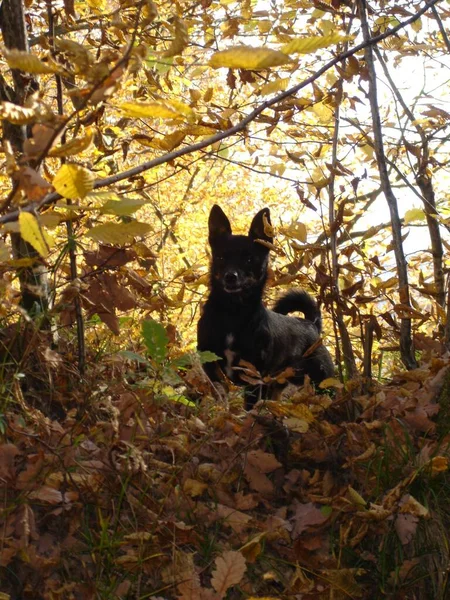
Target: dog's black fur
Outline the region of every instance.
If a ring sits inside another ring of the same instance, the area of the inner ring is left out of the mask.
[[[205,371],[213,382],[223,380],[222,371],[232,382],[241,385],[246,383],[240,379],[238,365],[241,359],[253,364],[262,376],[279,374],[289,367],[295,369],[295,376],[290,380],[297,384],[302,384],[306,373],[315,385],[334,374],[332,358],[324,346],[320,345],[306,357],[302,355],[318,340],[321,330],[321,315],[315,300],[305,292],[300,290],[290,291],[276,302],[273,310],[265,309],[262,298],[268,270],[269,248],[255,240],[272,243],[272,237],[265,232],[264,219],[270,226],[270,211],[266,207],[256,214],[251,224],[248,235],[233,235],[229,220],[218,205],[214,205],[209,215],[209,241],[212,252],[210,276],[210,293],[198,324],[198,349],[212,351],[220,357],[220,362],[205,364]],[[266,397],[272,393],[271,386],[249,386],[245,390],[246,410],[250,409],[260,397]],[[285,316],[294,311],[304,312],[305,319]]]

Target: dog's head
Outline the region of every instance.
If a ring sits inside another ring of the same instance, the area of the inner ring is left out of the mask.
[[[262,291],[267,277],[267,273],[269,249],[256,240],[260,240],[272,243],[273,238],[265,232],[264,219],[270,226],[270,212],[268,208],[264,208],[256,214],[252,221],[248,235],[233,235],[230,223],[226,215],[218,205],[214,205],[209,215],[209,241],[212,251],[211,274],[211,282],[213,287],[231,295],[247,295],[257,290]]]

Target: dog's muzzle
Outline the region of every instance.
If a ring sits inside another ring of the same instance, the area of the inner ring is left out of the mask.
[[[224,276],[223,279],[224,286],[224,290],[229,293],[236,293],[241,291],[241,287],[238,273],[235,271],[227,271]]]

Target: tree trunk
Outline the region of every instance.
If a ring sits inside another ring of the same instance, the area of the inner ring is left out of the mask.
[[[21,304],[31,316],[37,316],[48,308],[49,302],[47,271],[34,248],[22,239],[19,233],[13,233],[11,237],[14,258],[32,258],[36,262],[35,266],[20,269],[19,274],[22,295]],[[6,48],[14,48],[24,51],[29,51],[23,3],[22,0],[3,0],[0,11],[0,27]],[[29,94],[38,89],[38,85],[35,78],[14,68],[11,72],[14,87],[9,86],[3,76],[0,76],[0,100],[23,105]],[[23,143],[26,138],[26,127],[3,121],[3,141],[9,142],[14,150],[19,154],[23,149]]]

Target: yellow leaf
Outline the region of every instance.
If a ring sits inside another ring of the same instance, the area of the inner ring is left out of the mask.
[[[349,486],[346,495],[353,505],[365,507],[367,506],[367,502],[353,487]]]
[[[279,78],[274,81],[272,81],[262,86],[259,91],[262,96],[270,95],[271,94],[286,90],[288,86],[289,82],[289,78]]]
[[[210,59],[209,65],[214,68],[224,67],[234,69],[232,68],[251,70],[259,70],[291,63],[292,61],[285,53],[265,47],[256,47],[241,45],[232,47],[228,49],[214,53]]]
[[[325,125],[329,123],[334,117],[334,111],[327,105],[323,102],[319,102],[314,104],[309,110],[312,110],[318,119],[320,123]]]
[[[318,387],[321,389],[324,389],[332,387],[339,389],[343,389],[343,385],[338,379],[330,377],[324,380],[320,383]]]
[[[422,27],[422,20],[420,19],[418,19],[412,23],[411,26],[413,30],[417,33],[417,32],[421,31]]]
[[[53,184],[57,192],[62,196],[66,198],[73,199],[84,198],[87,194],[93,190],[95,178],[94,174],[92,172],[85,168],[75,164],[67,164],[62,166],[56,174],[53,180]]]
[[[184,22],[176,15],[174,18],[174,38],[171,43],[168,49],[163,53],[162,57],[171,57],[181,55],[184,49],[188,46],[189,38],[187,28]]]
[[[243,546],[240,549],[240,551],[243,555],[247,562],[254,563],[256,559],[260,554],[262,550],[262,541],[266,536],[268,532],[263,532],[258,534]]]
[[[302,404],[285,403],[273,401],[267,401],[266,406],[270,412],[276,416],[292,417],[311,423],[315,420],[313,413],[311,411],[306,405]]]
[[[448,470],[448,466],[449,461],[447,457],[441,456],[436,456],[431,459],[430,463],[431,467],[431,473],[433,476],[437,474],[445,471]]]
[[[284,419],[283,423],[288,430],[297,433],[306,433],[309,429],[310,425],[307,421],[294,417],[289,417]]]
[[[213,135],[217,133],[217,129],[208,126],[196,125],[192,125],[187,127],[183,130],[186,135],[201,136],[209,136]]]
[[[321,48],[323,48],[340,43],[352,40],[355,37],[351,35],[343,36],[336,32],[325,36],[318,36],[293,39],[282,47],[282,52],[288,55],[294,53],[298,53],[305,54],[313,52]]]
[[[49,74],[61,71],[60,67],[52,61],[46,63],[40,60],[36,55],[23,51],[15,49],[8,50],[5,47],[2,52],[10,68],[14,69],[18,69],[28,73],[39,74]]]
[[[141,102],[127,102],[123,103],[118,107],[128,116],[138,118],[154,118],[169,119],[195,121],[196,117],[195,112],[187,105],[179,101],[171,100],[163,101]]]
[[[75,138],[65,144],[58,147],[54,148],[49,152],[49,156],[56,157],[67,157],[75,155],[80,153],[86,150],[90,147],[93,137],[92,132],[88,132],[85,136]]]
[[[49,252],[52,241],[50,237],[45,232],[41,227],[36,217],[32,213],[21,211],[19,215],[20,236],[33,247],[43,258],[47,257]]]
[[[36,119],[36,113],[35,109],[23,107],[6,101],[0,104],[0,115],[1,119],[5,119],[14,124],[24,125],[33,123]]]
[[[195,497],[200,495],[208,488],[208,484],[189,478],[183,483],[183,490],[188,496]]]
[[[12,259],[7,261],[8,265],[13,266],[11,267],[19,269],[26,268],[32,266],[36,263],[36,258],[20,258],[18,259]]]
[[[404,219],[404,221],[405,225],[410,223],[414,221],[424,221],[425,219],[425,214],[422,208],[414,208],[405,212]]]
[[[87,0],[87,3],[91,9],[92,9],[96,12],[103,14],[107,10],[108,4],[107,0]]]
[[[107,223],[96,226],[90,229],[86,235],[98,242],[115,245],[124,245],[128,243],[132,243],[135,237],[140,237],[144,236],[150,232],[152,228],[149,224],[135,221],[128,223]]]
[[[300,241],[304,243],[307,241],[307,230],[306,225],[300,222],[295,222],[288,226],[280,228],[280,231],[289,237]]]
[[[109,199],[104,205],[101,209],[102,214],[112,214],[120,216],[129,216],[135,212],[148,202],[143,200],[132,198],[124,198],[116,200],[114,199]]]
[[[4,242],[0,241],[0,263],[7,261],[10,259],[10,251]]]

